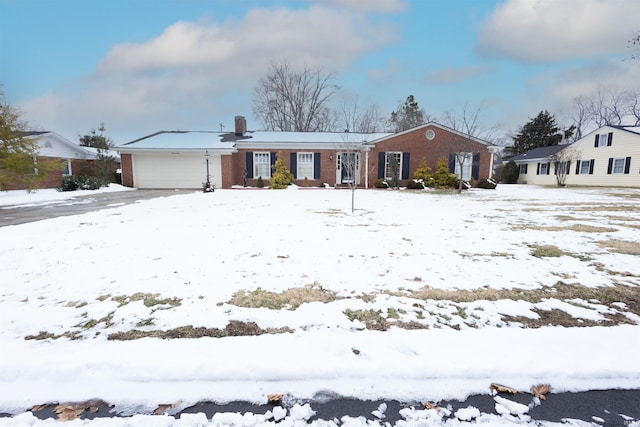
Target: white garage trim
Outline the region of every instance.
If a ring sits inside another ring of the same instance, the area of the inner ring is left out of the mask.
[[[186,189],[200,189],[206,180],[206,162],[204,156],[198,152],[165,152],[155,153],[151,152],[137,153],[132,153],[132,163],[134,187],[139,188],[146,188],[169,189],[175,188]],[[216,188],[221,188],[221,162],[220,155],[211,155],[209,159],[209,168],[210,180]]]

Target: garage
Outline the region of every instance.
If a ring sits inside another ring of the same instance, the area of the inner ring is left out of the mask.
[[[150,188],[165,189],[170,188],[193,189],[201,188],[206,179],[207,169],[206,160],[203,153],[190,151],[184,152],[175,151],[168,153],[160,153],[140,152],[132,155],[132,163],[134,186],[138,188]],[[219,155],[209,155],[209,170],[210,180],[216,188],[221,188],[221,163]]]

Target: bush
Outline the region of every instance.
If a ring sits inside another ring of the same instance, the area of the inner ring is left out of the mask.
[[[71,175],[63,178],[61,183],[59,187],[58,186],[58,191],[65,191],[88,190],[93,190],[98,189],[108,184],[104,183],[96,177],[84,175]]]
[[[294,180],[293,174],[289,170],[286,166],[283,159],[283,155],[279,153],[276,160],[274,167],[273,165],[274,170],[270,182],[270,189],[283,189],[290,185]]]
[[[259,188],[264,188],[264,181],[262,177],[263,176],[259,176],[257,180],[256,186]]]
[[[409,189],[422,189],[425,187],[424,186],[421,180],[413,179],[409,179],[411,180],[407,180],[406,188]]]
[[[382,178],[378,178],[374,183],[374,187],[377,188],[389,188],[389,184]]]
[[[424,183],[430,182],[433,176],[433,172],[431,168],[424,159],[423,159],[414,173],[412,177],[416,180],[420,180]]]
[[[495,189],[497,185],[497,182],[492,179],[488,179],[484,178],[477,182],[477,188],[488,189]]]
[[[436,170],[433,176],[433,181],[436,188],[458,188],[459,182],[457,175],[452,173],[449,171],[448,160],[445,158],[441,158],[437,164]]]
[[[511,159],[504,167],[502,174],[502,179],[504,183],[509,184],[513,184],[517,183],[519,176],[519,168],[517,164]]]

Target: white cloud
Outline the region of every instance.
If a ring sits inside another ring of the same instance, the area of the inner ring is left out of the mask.
[[[273,9],[252,9],[240,21],[210,22],[204,20],[193,22],[177,22],[164,29],[160,35],[143,43],[124,43],[113,47],[99,63],[93,73],[71,91],[63,90],[26,103],[23,108],[33,122],[64,132],[71,138],[86,129],[77,129],[77,122],[87,127],[104,121],[109,129],[111,123],[129,132],[121,137],[121,142],[143,136],[132,132],[150,132],[177,129],[218,129],[218,123],[225,118],[228,126],[235,114],[250,115],[252,90],[259,77],[265,74],[272,60],[286,60],[294,67],[306,66],[332,72],[360,59],[362,55],[395,40],[396,36],[390,28],[372,23],[362,14],[316,6],[303,10]]]
[[[336,7],[348,9],[356,11],[365,12],[396,13],[405,11],[408,6],[404,0],[365,0],[367,1],[359,0],[310,0],[316,3],[328,5]]]
[[[477,49],[484,54],[502,56],[526,62],[537,62],[554,61],[569,58],[581,58],[624,53],[633,32],[638,30],[638,20],[640,16],[640,0],[508,0],[496,7],[492,14],[488,16],[480,29],[477,42]]]

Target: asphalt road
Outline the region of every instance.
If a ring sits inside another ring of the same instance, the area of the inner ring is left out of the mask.
[[[160,197],[165,197],[177,194],[194,193],[198,190],[139,189],[132,191],[107,192],[88,195],[82,195],[69,199],[40,203],[31,206],[17,205],[0,206],[0,227],[28,223],[63,216],[75,215],[98,210],[134,203],[138,201]]]
[[[500,393],[499,397],[530,406],[526,414],[530,418],[530,422],[553,422],[562,423],[568,420],[580,420],[595,426],[626,426],[640,421],[640,390],[601,390],[576,393],[548,393],[545,400],[535,404],[532,396],[526,392],[515,395]],[[209,420],[217,413],[264,414],[278,405],[288,409],[297,403],[303,405],[308,403],[316,414],[308,421],[325,420],[341,420],[342,416],[359,417],[393,425],[405,419],[399,413],[404,408],[424,409],[423,402],[376,401],[368,401],[342,397],[329,394],[322,394],[311,400],[285,399],[281,402],[261,405],[244,402],[233,402],[222,404],[210,402],[202,402],[179,411],[167,411],[168,414],[179,418],[181,414],[194,413],[204,413]],[[449,401],[433,402],[436,406],[450,411],[450,415],[444,417],[443,421],[454,418],[457,410],[471,406],[477,408],[481,414],[489,414],[500,415],[497,406],[497,399],[488,393],[484,395],[473,395],[462,401]],[[103,403],[97,412],[84,411],[78,418],[85,420],[104,417],[130,416],[134,414],[119,414],[118,409]],[[53,403],[33,413],[38,419],[58,418],[54,411],[56,404]],[[384,402],[386,406],[382,416],[374,414]],[[509,421],[510,416],[506,415],[505,421]],[[8,414],[0,414],[5,418]]]

